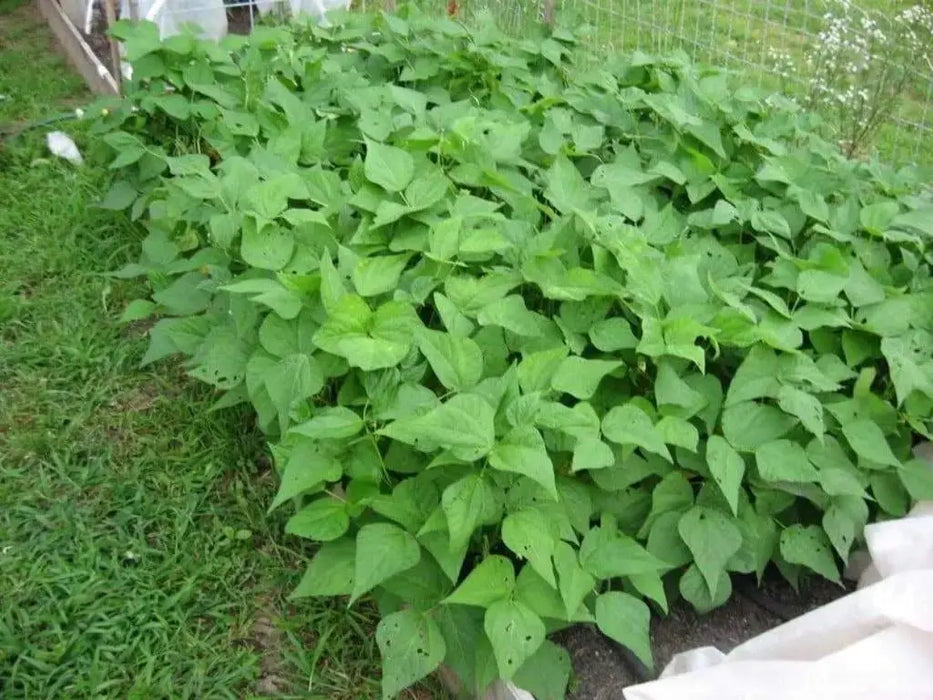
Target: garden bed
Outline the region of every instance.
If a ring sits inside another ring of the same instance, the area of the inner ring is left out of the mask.
[[[382,616],[374,638],[383,656],[383,695],[392,698],[444,665],[477,690],[501,677],[544,698],[563,697],[571,660],[545,636],[571,623],[591,622],[647,665],[702,641],[728,648],[797,612],[784,587],[750,593],[746,582],[775,569],[794,584],[813,574],[835,582],[867,522],[903,515],[912,500],[933,495],[928,470],[910,456],[916,433],[930,434],[932,297],[929,274],[932,205],[916,173],[851,162],[813,131],[807,115],[683,58],[608,57],[598,71],[569,27],[550,27],[536,40],[517,41],[487,26],[478,31],[407,8],[397,14],[348,16],[333,26],[260,27],[233,52],[181,37],[161,45],[154,25],[117,25],[134,68],[126,102],[100,114],[96,127],[111,152],[115,181],[101,206],[129,212],[149,230],[139,260],[115,274],[146,278],[153,294],[128,306],[125,321],[155,317],[144,365],[180,353],[190,374],[218,389],[217,409],[248,401],[269,441],[282,484],[270,508],[294,507],[285,532],[320,543],[292,598],[372,597]],[[716,614],[704,620],[687,615],[681,601]],[[672,605],[669,621],[652,621],[652,611]]]
[[[77,21],[80,10],[64,7],[56,0],[38,0],[38,5],[72,62],[82,75],[91,90],[98,93],[115,94],[121,81],[117,68],[114,64],[114,51],[108,34],[109,30],[102,0],[94,1],[90,22]],[[258,19],[259,11],[248,3],[237,3],[226,7],[225,14],[226,27],[223,34],[248,35]],[[121,19],[119,3],[116,8],[116,19]]]
[[[37,0],[37,6],[68,57],[69,61],[81,75],[91,91],[100,94],[118,94],[120,90],[118,81],[114,76],[113,66],[109,51],[109,43],[100,33],[84,34],[69,18],[55,0]]]

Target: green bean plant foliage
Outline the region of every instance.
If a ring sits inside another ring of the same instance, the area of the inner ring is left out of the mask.
[[[292,509],[286,532],[319,543],[294,596],[373,597],[383,614],[376,633],[388,699],[445,663],[471,691],[508,678],[544,698],[564,697],[569,657],[545,635],[569,623],[592,622],[650,666],[649,618],[679,596],[706,612],[730,598],[732,573],[762,576],[770,563],[792,582],[811,572],[838,582],[840,568],[869,520],[903,515],[912,499],[933,497],[931,473],[910,455],[916,436],[930,436],[933,399],[933,288],[930,278],[933,201],[918,171],[850,161],[808,129],[808,116],[682,57],[588,56],[578,49],[578,35],[562,24],[529,38],[506,37],[490,23],[463,24],[405,8],[394,14],[344,14],[324,26],[298,22],[211,44],[183,34],[161,41],[153,24],[117,25],[133,70],[126,97],[96,119],[115,178],[102,206],[129,212],[147,231],[139,261],[117,274],[148,277],[152,294],[129,305],[125,320],[154,317],[146,363],[181,354],[191,375],[218,388],[217,408],[249,401],[269,442],[282,483],[271,507]]]

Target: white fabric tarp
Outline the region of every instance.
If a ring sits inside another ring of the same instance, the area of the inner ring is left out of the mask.
[[[60,0],[62,10],[76,28],[81,32],[85,34],[91,34],[93,14],[93,0]]]
[[[226,8],[223,0],[138,0],[138,10],[140,19],[154,22],[158,27],[162,38],[179,33],[184,25],[190,24],[198,26],[202,37],[218,40],[227,34]],[[126,18],[131,17],[129,0],[120,0],[120,16]]]
[[[629,687],[623,691],[626,700],[701,700],[821,698],[933,700],[933,503],[918,504],[906,518],[870,525],[865,533],[871,564],[860,579],[859,590],[745,642],[726,655],[709,646],[675,655],[658,680]]]
[[[262,14],[270,11],[278,4],[287,5],[292,16],[310,15],[320,22],[326,23],[326,12],[337,9],[349,9],[350,0],[257,0],[256,5]]]
[[[201,28],[201,36],[216,40],[226,35],[228,27],[224,0],[139,0],[141,17],[155,22],[159,27],[162,38],[181,32],[183,25],[191,23]],[[266,14],[278,6],[287,7],[291,17],[309,15],[321,22],[325,21],[325,14],[334,9],[349,9],[350,0],[255,0],[256,20],[260,14]],[[245,0],[233,0],[231,4],[249,8]],[[124,5],[128,5],[128,0],[122,0]]]

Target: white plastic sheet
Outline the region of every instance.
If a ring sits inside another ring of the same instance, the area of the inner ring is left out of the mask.
[[[257,6],[261,14],[269,13],[279,2],[287,5],[292,16],[309,15],[319,22],[326,24],[326,12],[337,9],[349,9],[351,0],[257,0]]]
[[[75,27],[84,34],[90,34],[92,29],[93,17],[93,8],[94,4],[93,0],[61,0],[61,6],[63,11]]]
[[[226,9],[223,0],[137,0],[139,18],[154,22],[158,27],[162,38],[180,33],[184,25],[191,24],[199,27],[201,37],[218,40],[227,34],[227,25]],[[120,17],[131,17],[129,0],[121,0],[120,9]]]
[[[866,539],[872,563],[863,575],[857,591],[749,640],[726,655],[709,646],[676,655],[657,681],[631,686],[623,691],[626,700],[699,700],[829,698],[863,699],[908,698],[915,700],[933,700],[933,503],[919,504],[907,518],[867,526]]]

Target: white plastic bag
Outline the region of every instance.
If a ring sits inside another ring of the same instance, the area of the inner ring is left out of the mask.
[[[69,161],[74,165],[79,166],[83,164],[83,159],[74,141],[66,134],[60,131],[48,132],[46,140],[49,150],[54,155]]]

